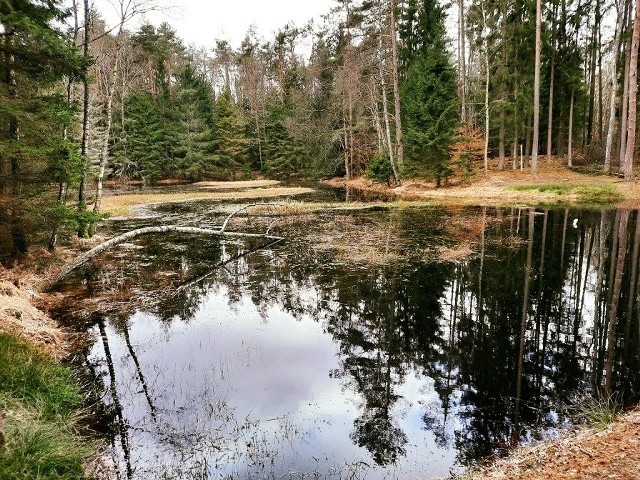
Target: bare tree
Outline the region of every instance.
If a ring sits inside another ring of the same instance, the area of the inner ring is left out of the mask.
[[[618,1],[618,16],[613,51],[613,55],[611,87],[610,106],[609,119],[605,149],[604,170],[606,173],[610,173],[611,153],[613,141],[613,136],[616,120],[616,97],[618,88],[617,75],[617,66],[618,52],[620,45],[623,23],[623,1]]]
[[[399,87],[399,63],[396,26],[396,0],[391,0],[390,7],[390,31],[392,55],[393,92],[394,100],[394,113],[396,132],[396,154],[398,165],[402,167],[404,160],[404,147],[401,114],[401,105]]]
[[[110,137],[113,121],[113,103],[122,61],[121,55],[126,41],[125,28],[126,24],[133,19],[157,9],[156,0],[117,0],[115,7],[118,13],[118,21],[115,34],[113,51],[110,56],[111,65],[103,79],[106,96],[105,105],[105,125],[99,162],[96,191],[96,196],[93,209],[93,214],[99,214],[101,205],[104,179],[109,159],[109,147]]]
[[[533,174],[537,173],[537,166],[539,142],[540,99],[541,67],[541,50],[542,46],[541,33],[541,21],[542,11],[541,0],[536,0],[536,28],[535,51],[534,95],[533,120],[533,139],[531,155],[531,171]]]
[[[633,177],[633,160],[635,147],[636,125],[637,85],[638,52],[640,40],[640,1],[636,3],[636,10],[633,31],[629,75],[629,100],[627,130],[627,139],[624,166],[624,177],[626,181],[631,181]]]

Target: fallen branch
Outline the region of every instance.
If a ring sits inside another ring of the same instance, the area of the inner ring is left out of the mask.
[[[253,238],[259,238],[282,241],[285,238],[266,234],[234,232],[228,232],[224,230],[230,218],[238,212],[234,212],[234,214],[230,215],[221,229],[217,230],[192,227],[174,226],[160,226],[146,227],[130,231],[115,237],[107,241],[84,253],[65,265],[54,279],[46,284],[43,289],[45,291],[50,291],[54,288],[71,272],[106,250],[113,247],[143,235],[157,233],[177,233],[203,235],[226,237]]]
[[[227,265],[257,251],[268,248],[282,241],[282,238],[276,238],[264,244],[259,245],[246,251],[233,256],[228,259],[217,264],[208,272],[199,276],[187,280],[178,286],[176,288],[174,293],[178,293],[199,283],[215,274],[215,273],[219,268],[223,268]]]

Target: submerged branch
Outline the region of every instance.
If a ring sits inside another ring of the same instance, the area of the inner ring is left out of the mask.
[[[232,216],[239,212],[234,212],[225,222],[222,228],[218,230],[179,226],[158,226],[146,227],[130,231],[115,237],[78,256],[72,261],[66,264],[54,279],[45,285],[44,291],[50,291],[54,288],[71,272],[106,250],[142,235],[158,233],[177,233],[229,237],[252,238],[261,238],[269,240],[284,240],[284,238],[267,234],[235,232],[228,232],[223,230]]]

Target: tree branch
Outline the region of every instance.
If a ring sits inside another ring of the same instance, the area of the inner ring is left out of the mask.
[[[228,232],[224,231],[225,224],[221,230],[204,229],[195,227],[169,226],[160,226],[146,227],[130,231],[110,239],[88,251],[80,255],[70,262],[66,264],[52,281],[46,283],[43,290],[47,292],[53,289],[71,272],[96,256],[110,248],[126,242],[139,236],[156,233],[177,233],[229,237],[252,238],[261,238],[276,241],[281,241],[285,238],[266,234],[260,234],[236,232]]]

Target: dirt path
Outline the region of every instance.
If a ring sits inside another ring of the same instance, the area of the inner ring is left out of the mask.
[[[504,480],[518,479],[535,480],[555,480],[608,479],[633,480],[640,479],[640,408],[623,415],[606,429],[589,428],[580,430],[576,433],[564,435],[559,439],[536,446],[520,448],[506,458],[498,460],[490,466],[460,477],[461,480]]]

